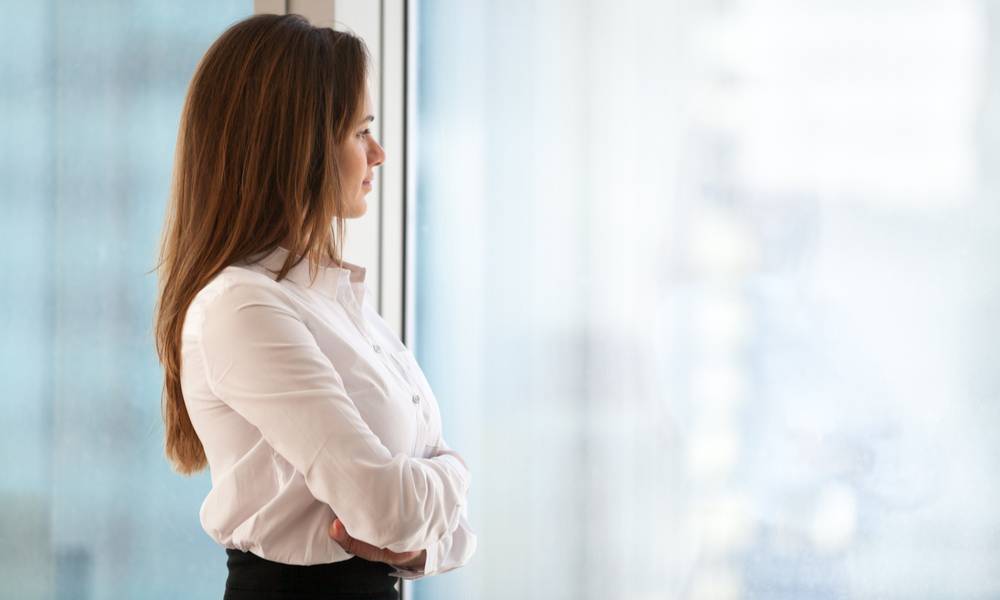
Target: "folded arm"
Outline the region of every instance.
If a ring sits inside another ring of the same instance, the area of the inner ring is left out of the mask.
[[[444,573],[466,565],[476,551],[478,540],[469,523],[466,503],[462,508],[459,520],[455,529],[435,543],[426,548],[427,554],[423,569],[411,569],[398,567],[389,575],[412,580]],[[439,436],[435,443],[436,448],[435,453],[436,457],[451,456],[456,458],[465,464],[464,460],[457,453],[448,446],[443,437]]]

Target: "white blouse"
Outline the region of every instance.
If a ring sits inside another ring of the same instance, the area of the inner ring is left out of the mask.
[[[281,248],[227,267],[201,289],[188,309],[183,327],[181,385],[189,415],[208,457],[212,486],[199,511],[202,528],[220,545],[249,552],[276,562],[308,566],[352,558],[327,532],[337,516],[353,538],[397,552],[427,550],[424,571],[397,569],[389,574],[409,580],[445,572],[467,564],[478,542],[466,519],[470,472],[463,458],[444,441],[437,402],[417,361],[373,307],[363,267],[345,262],[345,268],[323,266],[310,286],[308,260],[302,259],[280,283],[274,279],[289,251]]]

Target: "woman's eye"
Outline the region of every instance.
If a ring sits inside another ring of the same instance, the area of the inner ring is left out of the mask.
[[[358,134],[361,136],[369,135],[371,133],[370,130],[371,129],[367,129]]]

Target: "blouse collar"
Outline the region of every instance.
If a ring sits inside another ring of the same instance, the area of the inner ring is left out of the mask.
[[[327,263],[319,267],[315,280],[310,282],[309,263],[308,258],[304,258],[288,270],[286,278],[304,287],[314,289],[336,300],[341,290],[353,293],[359,305],[363,305],[366,283],[366,268],[343,260],[344,269]],[[269,270],[269,276],[274,279],[291,251],[279,245],[270,252],[252,257],[245,262],[258,264]]]

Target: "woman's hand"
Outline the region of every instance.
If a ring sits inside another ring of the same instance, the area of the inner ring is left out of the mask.
[[[371,561],[386,563],[400,568],[419,571],[423,569],[426,561],[426,550],[397,553],[384,548],[378,548],[372,545],[349,536],[341,522],[336,518],[329,528],[329,536],[336,541],[349,553]]]

